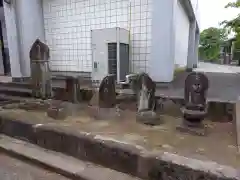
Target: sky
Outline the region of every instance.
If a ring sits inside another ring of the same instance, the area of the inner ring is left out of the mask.
[[[212,27],[219,27],[219,23],[225,20],[228,20],[232,19],[237,16],[238,13],[240,13],[240,10],[238,9],[225,9],[224,6],[230,2],[235,0],[199,0],[200,16],[200,27],[201,31],[207,28]]]

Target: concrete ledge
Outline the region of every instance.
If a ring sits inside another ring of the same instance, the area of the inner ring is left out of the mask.
[[[27,120],[23,121],[19,120],[13,120],[2,117],[0,117],[0,132],[9,136],[25,140],[44,148],[66,154],[82,160],[88,161],[125,173],[145,179],[156,180],[162,179],[166,180],[170,179],[187,180],[185,179],[197,180],[201,179],[212,180],[218,179],[225,180],[235,180],[240,179],[239,171],[231,167],[220,165],[214,162],[192,159],[165,152],[150,152],[141,147],[136,146],[109,138],[82,132],[76,132],[65,127],[55,127],[45,124],[45,125],[40,122],[36,122],[36,120]]]
[[[113,179],[124,180],[139,180],[138,178],[127,175],[110,169],[95,165],[91,163],[83,161],[78,160],[74,158],[58,153],[47,150],[23,141],[14,139],[0,134],[0,150],[6,153],[21,159],[29,161],[29,162],[45,168],[47,168],[55,172],[70,178],[72,179],[89,180],[105,180],[109,179],[109,180]]]

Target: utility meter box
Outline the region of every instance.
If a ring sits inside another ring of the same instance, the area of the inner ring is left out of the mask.
[[[120,28],[109,28],[105,29],[102,29],[92,30],[91,34],[92,42],[92,56],[93,60],[92,79],[95,82],[100,82],[106,75],[111,74],[115,74],[117,82],[124,81],[127,74],[129,74],[129,33],[127,30]]]

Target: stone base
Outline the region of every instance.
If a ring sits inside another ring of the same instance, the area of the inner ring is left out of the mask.
[[[138,112],[136,115],[136,121],[140,123],[142,123],[148,125],[152,125],[152,126],[161,124],[161,122],[160,118],[155,112],[151,111],[146,111],[142,112]]]
[[[75,104],[68,102],[59,101],[55,100],[52,100],[50,106],[47,111],[48,116],[54,119],[58,119],[61,120],[65,119],[69,116],[74,116],[79,115],[79,111],[80,113],[82,109],[82,106],[79,104]]]
[[[38,100],[29,100],[31,101],[27,101],[19,104],[19,108],[22,109],[29,111],[45,111],[49,108],[50,104],[48,101]]]
[[[108,120],[121,119],[123,117],[122,112],[120,109],[116,108],[100,108],[97,106],[89,106],[88,109],[88,113],[91,118],[98,120]]]
[[[67,117],[68,116],[67,113],[66,109],[62,107],[58,108],[56,108],[52,107],[54,108],[49,108],[47,111],[47,113],[48,117],[49,117],[56,120],[65,120]]]
[[[206,128],[202,123],[198,124],[192,124],[188,122],[185,121],[187,120],[183,120],[182,124],[179,125],[179,127],[178,125],[176,129],[179,131],[184,133],[188,133],[192,135],[203,136],[205,136],[207,132],[206,129]]]

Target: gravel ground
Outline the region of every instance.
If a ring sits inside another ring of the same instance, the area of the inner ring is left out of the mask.
[[[28,164],[17,159],[15,159],[4,154],[0,153],[0,179],[3,180],[70,180],[60,175],[34,166],[30,164]]]

